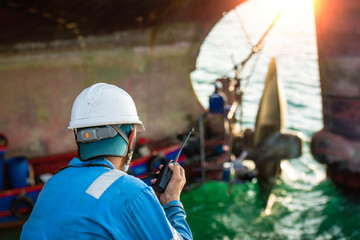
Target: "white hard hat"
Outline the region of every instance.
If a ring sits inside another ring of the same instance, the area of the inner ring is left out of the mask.
[[[87,127],[108,125],[123,124],[135,124],[137,131],[141,132],[145,130],[143,124],[139,119],[134,101],[129,94],[120,88],[114,85],[103,83],[97,83],[85,89],[78,95],[73,104],[71,115],[71,120],[68,129],[74,129]]]

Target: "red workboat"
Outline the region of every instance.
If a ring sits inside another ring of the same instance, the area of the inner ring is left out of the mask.
[[[7,150],[6,138],[1,134],[3,140],[0,144],[0,153],[1,177],[0,187],[3,189],[0,192],[0,228],[16,226],[21,226],[29,216],[45,182],[61,168],[67,166],[72,159],[77,156],[77,152],[72,152],[61,154],[28,159],[20,157],[5,159],[5,154]],[[136,155],[131,164],[129,172],[139,178],[145,177],[146,173],[153,171],[161,164],[168,160],[173,159],[176,155],[181,146],[181,143],[173,143],[164,147],[150,148],[143,157],[140,153]],[[16,173],[11,172],[9,162],[16,162]],[[181,165],[187,157],[183,154],[179,157],[178,161]],[[18,182],[24,172],[26,173],[26,179],[21,183]],[[12,174],[16,175],[15,179],[11,179]],[[150,185],[150,179],[144,181]]]

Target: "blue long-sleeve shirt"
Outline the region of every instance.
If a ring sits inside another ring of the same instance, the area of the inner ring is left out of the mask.
[[[182,205],[179,201],[173,201],[165,206],[161,206],[153,190],[140,180],[114,168],[110,162],[104,158],[83,162],[75,157],[70,163],[68,168],[53,176],[45,185],[37,201],[30,217],[23,227],[20,239],[131,239],[192,239],[192,235],[186,220],[186,215]]]

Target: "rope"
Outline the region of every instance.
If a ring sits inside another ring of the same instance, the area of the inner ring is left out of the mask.
[[[275,24],[282,14],[284,10],[281,10],[274,20],[273,21],[271,25],[270,25],[262,36],[259,40],[257,44],[252,48],[252,51],[247,58],[240,63],[241,69],[244,67],[247,62],[252,56],[253,55],[259,51],[260,51],[264,48],[263,47],[262,43]]]
[[[278,14],[271,24],[267,29],[260,39],[256,45],[252,47],[252,51],[251,52],[241,63],[237,64],[233,67],[233,69],[227,71],[227,74],[223,74],[227,76],[231,72],[235,70],[235,76],[236,78],[240,74],[242,70],[245,66],[247,62],[251,59],[252,56],[263,49],[263,45],[262,44],[266,37],[280,17],[284,11],[283,8]]]
[[[235,14],[241,27],[248,42],[249,46],[253,46],[252,41],[251,43],[251,38],[245,27],[245,26],[241,18],[240,17],[239,13],[235,10],[237,9],[233,10],[235,11]]]
[[[235,71],[235,78],[237,79],[239,83],[239,87],[241,87],[241,83],[242,79],[240,75],[247,62],[250,60],[253,55],[259,52],[263,49],[263,45],[262,44],[263,42],[282,14],[284,10],[282,9],[278,14],[262,36],[257,43],[252,49],[251,53],[239,64],[235,64],[235,65],[232,70],[228,71],[228,76],[230,72]],[[250,78],[254,72],[260,58],[260,54],[258,54],[257,58],[254,63],[250,72],[245,78],[246,82],[244,87],[239,89],[241,92],[241,102],[240,102],[238,107],[240,107],[240,127],[242,130],[243,114],[243,110],[242,101],[243,95],[250,81]],[[240,24],[242,27],[246,37],[248,38],[248,42],[251,43],[250,38],[244,27],[240,17],[236,11],[235,12]]]
[[[247,82],[244,84],[244,93],[245,91],[245,90],[247,87],[250,81],[251,76],[252,76],[255,71],[257,65],[259,61],[261,55],[261,51],[257,56],[250,72],[245,78],[244,76],[244,80]]]

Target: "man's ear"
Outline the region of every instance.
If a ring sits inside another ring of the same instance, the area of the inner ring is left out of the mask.
[[[128,148],[132,151],[134,150],[136,139],[136,128],[134,128],[131,132],[129,136],[129,147],[131,148]]]

